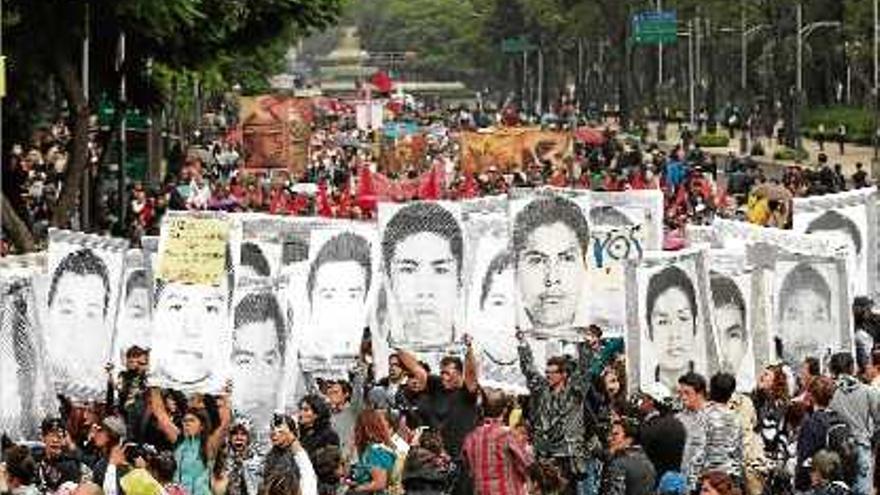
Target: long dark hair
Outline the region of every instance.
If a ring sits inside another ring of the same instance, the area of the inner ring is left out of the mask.
[[[207,466],[210,458],[208,450],[208,441],[212,428],[211,422],[206,411],[199,409],[189,408],[183,415],[192,415],[197,418],[201,425],[201,430],[198,437],[200,442],[200,446],[199,451],[202,462]]]
[[[302,398],[300,402],[300,407],[301,409],[303,404],[307,404],[311,410],[315,413],[316,417],[313,425],[307,427],[300,422],[300,427],[305,430],[310,430],[315,431],[330,427],[331,411],[329,403],[322,396],[315,394],[309,394]]]

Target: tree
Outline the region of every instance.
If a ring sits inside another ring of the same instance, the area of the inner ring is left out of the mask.
[[[9,61],[9,93],[6,100],[24,102],[9,115],[4,112],[4,144],[26,141],[37,122],[33,111],[48,104],[34,100],[28,95],[44,93],[52,80],[59,88],[72,134],[68,162],[59,199],[53,212],[52,224],[61,227],[69,225],[78,200],[88,155],[88,121],[99,95],[104,94],[115,100],[118,118],[124,115],[125,103],[141,108],[157,108],[170,94],[154,77],[196,72],[212,76],[219,86],[266,76],[277,67],[279,44],[288,43],[293,36],[330,26],[340,14],[341,0],[4,0],[4,53]],[[90,58],[92,62],[89,94],[85,95],[80,67],[82,41],[88,26],[91,41]],[[125,33],[125,61],[119,65],[117,45],[121,33]],[[124,100],[117,90],[124,74],[128,87],[127,96]],[[243,60],[256,60],[257,64],[244,64]],[[105,134],[103,145],[107,146],[110,136]],[[153,71],[150,67],[161,67],[166,70]]]

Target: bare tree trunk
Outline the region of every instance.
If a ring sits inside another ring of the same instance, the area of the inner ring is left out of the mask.
[[[59,53],[55,60],[55,67],[71,112],[72,126],[72,145],[61,193],[52,215],[52,225],[59,227],[69,227],[70,214],[77,211],[76,206],[80,191],[84,173],[88,159],[88,134],[89,106],[83,94],[82,86],[76,65]]]
[[[2,226],[4,231],[9,234],[10,239],[13,245],[19,253],[27,253],[35,250],[35,241],[26,223],[21,219],[8,199],[0,192],[0,197],[2,197],[2,209],[0,209],[0,217],[2,217]]]

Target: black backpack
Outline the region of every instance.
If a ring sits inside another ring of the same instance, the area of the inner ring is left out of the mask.
[[[857,445],[851,427],[839,413],[829,410],[827,420],[827,426],[825,438],[825,449],[837,453],[840,458],[842,470],[840,474],[845,482],[850,485],[854,482],[858,471],[858,462]]]

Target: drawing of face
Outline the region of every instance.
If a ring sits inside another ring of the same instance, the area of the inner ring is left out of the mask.
[[[828,345],[822,342],[829,342],[829,336],[837,335],[832,325],[829,302],[813,289],[808,287],[797,288],[788,295],[781,310],[779,323],[780,335],[787,350],[796,360],[801,361],[808,356],[815,355]]]
[[[221,346],[218,341],[218,336],[227,323],[227,310],[224,289],[220,287],[200,286],[173,282],[167,284],[160,292],[154,319],[154,347],[159,371],[170,379],[182,385],[192,386],[209,382],[213,374],[213,369],[221,359]]]
[[[559,222],[536,227],[528,236],[523,250],[519,255],[517,275],[521,301],[536,328],[553,328],[573,324],[586,275],[586,270],[577,236],[565,223]]]
[[[357,349],[350,348],[359,341],[364,323],[365,301],[367,289],[366,272],[363,266],[356,261],[350,260],[325,263],[318,269],[312,294],[312,320],[311,333],[308,338],[309,344],[324,349],[326,355],[356,352]]]
[[[657,300],[649,317],[649,322],[651,326],[658,360],[658,366],[662,374],[673,376],[684,374],[688,369],[689,363],[695,359],[696,349],[695,321],[696,315],[684,290],[676,286],[671,286],[657,296]]]
[[[421,232],[405,238],[397,244],[390,266],[390,278],[392,295],[402,320],[402,329],[408,340],[429,344],[441,344],[451,342],[453,335],[453,325],[459,293],[457,261],[453,254],[448,240],[433,232]]]
[[[270,319],[246,323],[236,328],[233,333],[232,376],[235,392],[233,396],[236,406],[257,424],[265,424],[276,408],[276,392],[281,383],[283,364],[275,323]]]
[[[714,310],[715,325],[719,332],[720,350],[724,361],[734,373],[739,370],[741,362],[747,351],[748,347],[746,328],[742,309],[733,304],[726,304],[722,306],[716,306]]]
[[[104,317],[104,308],[106,297],[106,291],[103,279],[99,275],[65,272],[58,278],[54,296],[49,308],[50,329],[51,335],[46,341],[50,361],[73,381],[93,382],[84,377],[94,376],[96,371],[102,369],[108,357],[106,350],[110,341],[110,331]]]

